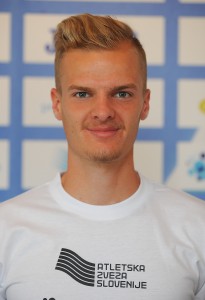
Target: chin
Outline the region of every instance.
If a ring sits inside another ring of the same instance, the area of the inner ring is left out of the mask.
[[[92,161],[102,163],[110,163],[119,159],[121,155],[120,154],[119,152],[112,152],[104,151],[101,151],[97,152],[87,153],[87,155],[90,161]]]

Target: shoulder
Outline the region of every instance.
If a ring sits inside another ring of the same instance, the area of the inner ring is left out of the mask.
[[[205,224],[205,201],[192,196],[182,191],[174,189],[165,185],[159,184],[151,181],[143,177],[144,184],[149,190],[149,195],[150,201],[155,208],[161,210],[165,214],[171,214],[172,218],[181,217],[187,215],[196,217],[197,216],[202,218]]]
[[[47,188],[47,184],[44,184],[37,187],[30,189],[27,191],[23,192],[23,193],[5,201],[1,203],[0,204],[0,210],[5,209],[8,207],[15,206],[15,205],[19,206],[28,204],[35,199],[36,199],[36,201],[40,198],[38,197],[43,197],[44,193],[45,193]]]
[[[9,218],[21,216],[25,216],[28,212],[41,210],[44,206],[45,208],[50,205],[51,199],[52,198],[51,187],[56,182],[57,178],[55,178],[55,179],[51,181],[31,189],[15,197],[0,203],[0,220],[4,219],[5,220],[9,215]]]
[[[148,212],[149,217],[149,221],[155,231],[161,232],[171,243],[175,243],[181,241],[182,245],[183,244],[189,245],[190,248],[196,247],[201,250],[197,251],[204,251],[205,247],[205,237],[204,233],[205,223],[205,201],[201,200],[190,195],[184,192],[176,190],[172,188],[159,184],[154,183],[146,179],[145,180],[145,185],[149,191],[147,198],[146,205],[146,209]]]

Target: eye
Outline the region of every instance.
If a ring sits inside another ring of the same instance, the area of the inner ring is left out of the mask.
[[[84,91],[80,91],[80,92],[75,93],[75,96],[78,98],[88,98],[89,96],[89,94],[88,93]]]
[[[129,93],[125,91],[121,91],[115,94],[117,95],[114,95],[118,98],[127,98],[131,96],[130,93]]]

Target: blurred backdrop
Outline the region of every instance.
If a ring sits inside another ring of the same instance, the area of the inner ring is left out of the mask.
[[[61,123],[56,121],[52,114],[50,96],[50,90],[54,85],[54,71],[53,66],[54,56],[53,35],[57,24],[64,18],[70,15],[87,12],[95,14],[110,15],[128,23],[134,30],[146,50],[148,63],[148,86],[151,90],[151,111],[148,119],[141,123],[141,127],[135,147],[135,166],[143,175],[154,180],[185,191],[200,198],[205,200],[205,0],[134,0],[130,1],[122,0],[111,1],[105,0],[82,1],[6,0],[0,0],[0,202],[53,178],[57,172],[62,171],[66,168],[67,154],[67,147]]]

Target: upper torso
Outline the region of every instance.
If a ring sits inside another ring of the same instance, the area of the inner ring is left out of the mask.
[[[0,211],[0,299],[15,300],[49,300],[105,299],[178,300],[205,299],[205,236],[203,230],[205,223],[205,206],[203,202],[193,200],[177,194],[162,187],[155,186],[144,181],[137,193],[122,203],[105,207],[98,207],[80,203],[66,194],[59,185],[59,178],[52,182],[1,205]]]

